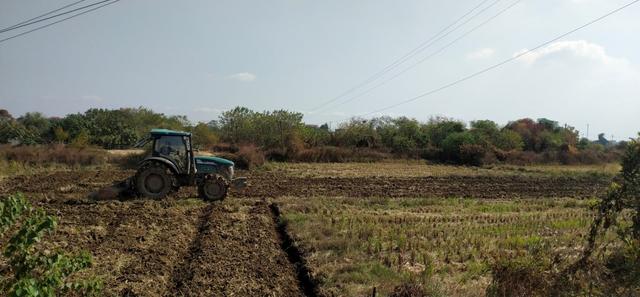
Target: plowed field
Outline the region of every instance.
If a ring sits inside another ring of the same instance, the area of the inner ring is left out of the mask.
[[[309,198],[322,196],[359,197],[451,197],[496,198],[591,197],[601,193],[609,182],[608,178],[601,176],[522,176],[516,175],[476,176],[378,176],[304,177],[270,171],[244,172],[239,173],[249,177],[250,185],[247,189],[231,193],[231,197],[222,202],[209,204],[193,198],[196,190],[187,188],[162,201],[139,199],[92,201],[87,197],[90,193],[132,175],[132,171],[107,169],[101,170],[60,171],[37,175],[8,177],[0,182],[0,197],[22,191],[36,205],[59,217],[60,223],[57,232],[48,238],[51,245],[74,251],[86,250],[92,253],[95,265],[88,271],[104,280],[106,296],[300,296],[310,292],[298,272],[296,258],[292,257],[286,245],[287,238],[278,227],[276,214],[270,210],[270,198],[286,197]]]

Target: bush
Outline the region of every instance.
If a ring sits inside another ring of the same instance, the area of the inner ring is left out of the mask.
[[[10,146],[8,145],[0,146],[0,158],[9,161],[13,161],[30,165],[48,165],[54,163],[69,165],[97,165],[104,164],[107,160],[107,154],[105,150],[87,147],[87,148],[70,147],[60,144],[54,144],[45,146]]]
[[[428,296],[424,289],[420,285],[414,284],[401,284],[403,285],[396,286],[393,291],[389,296],[392,297],[426,297]]]
[[[537,259],[530,255],[525,255],[514,259],[508,258],[499,259],[491,266],[492,280],[486,292],[486,297],[520,297],[524,296],[531,297],[543,297],[550,296],[551,289],[553,285],[552,280],[548,273],[551,267],[550,263],[541,257]]]
[[[575,164],[579,162],[578,154],[579,156],[579,154],[578,150],[574,147],[570,145],[565,144],[561,146],[558,156],[560,163],[565,164],[563,165]]]
[[[462,163],[461,149],[463,145],[472,145],[476,144],[475,138],[471,133],[465,132],[459,132],[450,134],[443,140],[442,145],[442,161],[450,161],[460,163]]]
[[[460,153],[459,160],[460,158],[460,163],[465,165],[480,166],[484,164],[488,159],[485,158],[488,152],[484,147],[480,145],[470,144],[463,144],[460,148]]]
[[[351,149],[328,146],[322,146],[324,147],[312,148],[303,150],[298,153],[294,161],[303,162],[339,163],[344,162],[373,162],[392,158],[389,154],[369,149]]]
[[[85,252],[77,256],[69,255],[62,251],[52,252],[41,248],[38,244],[44,235],[54,231],[57,225],[57,220],[39,209],[34,209],[20,193],[0,200],[0,238],[7,238],[6,232],[13,229],[18,229],[3,245],[4,250],[3,254],[6,265],[3,269],[3,276],[0,280],[0,290],[10,297],[25,296],[49,296],[79,294],[83,296],[93,296],[99,293],[102,286],[100,280],[68,280],[71,275],[86,268],[91,265],[91,256]]]
[[[213,145],[211,149],[214,152],[221,152],[232,153],[236,153],[239,151],[239,147],[238,146],[227,143],[216,143],[218,144]]]
[[[150,148],[149,150],[131,151],[126,151],[126,150],[121,153],[115,153],[109,157],[109,162],[118,165],[125,169],[138,169],[139,163],[143,161],[150,153]]]
[[[265,152],[265,156],[267,160],[271,161],[280,162],[285,162],[290,159],[289,158],[285,149],[270,149]]]
[[[262,166],[265,162],[264,153],[254,146],[251,145],[247,146],[241,146],[237,154],[239,158],[238,157],[237,164],[238,168],[245,169],[252,169],[256,167]]]
[[[251,145],[252,146],[244,146],[240,147],[237,153],[218,153],[217,156],[233,161],[235,164],[236,168],[241,169],[250,170],[263,165],[265,161],[264,153],[255,147]]]
[[[505,152],[503,156],[504,162],[515,165],[529,165],[541,163],[544,161],[541,155],[531,151],[508,151],[510,152]]]
[[[348,158],[350,154],[350,150],[344,148],[325,146],[321,147],[306,149],[299,152],[296,158],[296,161],[303,162],[314,162],[335,163],[339,163],[344,162]]]

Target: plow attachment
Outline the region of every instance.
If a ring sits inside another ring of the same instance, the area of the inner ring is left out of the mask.
[[[124,180],[115,183],[110,186],[101,189],[97,191],[90,194],[89,198],[93,200],[116,200],[118,199],[135,197],[136,196],[132,186],[132,178],[128,178]]]

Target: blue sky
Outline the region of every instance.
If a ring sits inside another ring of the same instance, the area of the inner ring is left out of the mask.
[[[83,111],[91,107],[111,108],[144,106],[168,114],[183,114],[195,121],[215,120],[222,111],[239,105],[258,110],[286,109],[305,112],[305,121],[312,123],[337,122],[381,108],[436,88],[503,60],[587,22],[630,1],[608,0],[524,0],[494,20],[439,54],[367,94],[347,103],[312,112],[314,108],[363,81],[432,36],[481,1],[415,0],[398,1],[384,0],[321,1],[291,0],[257,1],[214,1],[123,0],[100,10],[11,41],[0,43],[0,106],[17,115],[36,110],[54,117]],[[438,114],[463,120],[492,119],[502,124],[521,117],[545,117],[575,126],[584,133],[589,123],[591,139],[600,131],[619,139],[634,136],[640,128],[640,3],[605,20],[501,68],[431,96],[385,111],[388,116],[404,115],[423,120]],[[0,27],[5,27],[73,1],[19,0],[1,0],[0,5]],[[514,1],[501,0],[476,19],[408,62],[423,58]]]

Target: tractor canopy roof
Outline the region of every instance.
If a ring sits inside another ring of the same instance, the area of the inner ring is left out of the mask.
[[[153,136],[191,136],[191,133],[182,131],[178,131],[165,129],[152,129],[150,133]]]

